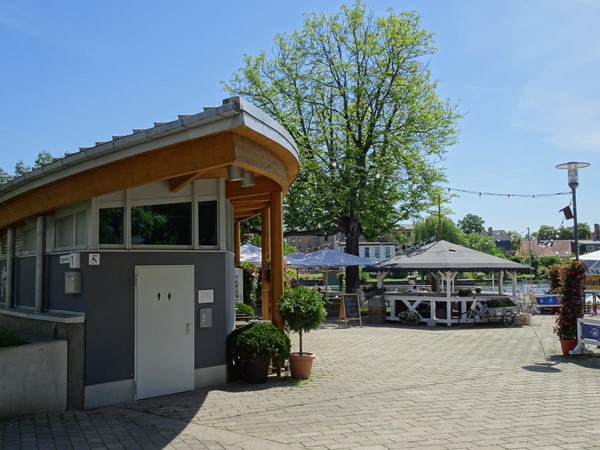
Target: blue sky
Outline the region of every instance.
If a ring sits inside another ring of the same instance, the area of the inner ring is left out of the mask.
[[[301,28],[304,12],[337,12],[342,1],[240,1],[217,2],[182,0],[170,2],[106,0],[102,2],[0,0],[0,135],[0,167],[12,173],[17,160],[31,165],[42,149],[56,156],[142,128],[152,127],[154,121],[171,121],[179,115],[200,112],[204,106],[219,105],[226,96],[221,86],[242,64],[242,55],[271,50],[275,34]],[[460,143],[450,148],[441,166],[445,168],[451,189],[508,195],[503,196],[460,193],[450,204],[455,222],[471,212],[485,219],[485,226],[525,233],[528,227],[534,232],[543,224],[559,227],[563,219],[559,211],[571,201],[570,195],[534,199],[513,196],[569,192],[566,172],[555,169],[556,164],[571,161],[587,161],[592,166],[581,171],[577,200],[580,223],[600,223],[600,214],[595,210],[598,187],[594,174],[600,167],[600,26],[600,2],[593,0],[453,0],[365,1],[379,15],[391,7],[396,11],[415,10],[421,14],[424,28],[434,33],[438,52],[429,60],[433,77],[439,80],[439,94],[457,103],[464,114]]]

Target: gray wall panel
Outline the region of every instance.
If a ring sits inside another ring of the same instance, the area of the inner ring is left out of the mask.
[[[234,313],[231,288],[225,288],[233,285],[234,272],[232,254],[220,252],[100,252],[101,265],[89,267],[87,254],[82,254],[82,294],[85,299],[86,329],[86,369],[85,386],[134,378],[135,324],[135,286],[134,282],[135,266],[154,265],[195,265],[195,271],[195,325],[195,369],[225,364],[225,347],[226,337],[234,320]],[[199,308],[212,308],[212,327],[199,329]],[[197,290],[214,290],[214,303],[198,305]]]
[[[6,302],[6,283],[7,281],[5,277],[6,277],[6,262],[8,262],[4,259],[5,260],[0,260],[0,307],[1,307],[5,306]]]
[[[15,280],[16,292],[15,305],[23,307],[35,307],[35,268],[36,256],[30,256],[28,257],[21,257],[17,258],[15,263],[16,275],[16,282]]]
[[[47,255],[46,282],[46,309],[65,311],[84,312],[84,296],[81,294],[65,294],[65,272],[70,272],[79,270],[69,268],[69,264],[60,264],[60,255]],[[82,286],[84,281],[82,279]]]

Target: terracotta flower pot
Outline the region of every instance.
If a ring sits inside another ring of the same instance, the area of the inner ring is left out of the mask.
[[[575,339],[560,339],[561,348],[563,356],[570,356],[569,352],[575,348],[577,344],[577,340]]]
[[[312,367],[313,361],[316,356],[314,353],[307,352],[303,352],[301,356],[299,353],[291,353],[289,358],[291,377],[297,379],[309,379],[311,374]]]

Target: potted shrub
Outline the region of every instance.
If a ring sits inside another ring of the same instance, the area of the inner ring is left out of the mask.
[[[417,325],[420,321],[421,317],[418,312],[412,310],[406,309],[408,310],[401,311],[398,315],[398,317],[402,324],[409,325]]]
[[[253,318],[254,316],[254,308],[251,306],[241,302],[236,302],[235,307],[236,316],[236,320],[249,320]]]
[[[577,330],[577,319],[583,317],[584,311],[584,303],[585,285],[587,266],[581,261],[572,260],[567,262],[563,265],[557,268],[556,272],[559,280],[559,285],[556,290],[560,297],[560,308],[555,320],[554,327],[554,332],[559,338],[563,355],[568,356],[570,351],[576,346]]]
[[[267,381],[269,368],[271,360],[284,360],[288,358],[291,346],[289,338],[273,324],[265,322],[259,322],[250,324],[235,330],[227,337],[227,353],[233,378],[243,376],[245,380],[251,383],[263,383]]]
[[[303,347],[303,333],[316,329],[324,322],[326,315],[322,297],[319,292],[307,288],[302,286],[291,288],[287,288],[279,302],[279,312],[287,330],[297,332],[299,336],[299,352],[290,354],[290,371],[293,378],[309,379],[312,368],[312,364],[315,357],[315,353],[304,352]]]

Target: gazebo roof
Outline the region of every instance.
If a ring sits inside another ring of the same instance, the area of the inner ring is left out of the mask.
[[[444,271],[468,271],[491,272],[503,270],[508,271],[524,272],[530,270],[529,266],[521,264],[441,240],[412,250],[383,262],[375,266],[384,269],[398,269],[408,271],[427,271],[431,272]]]

